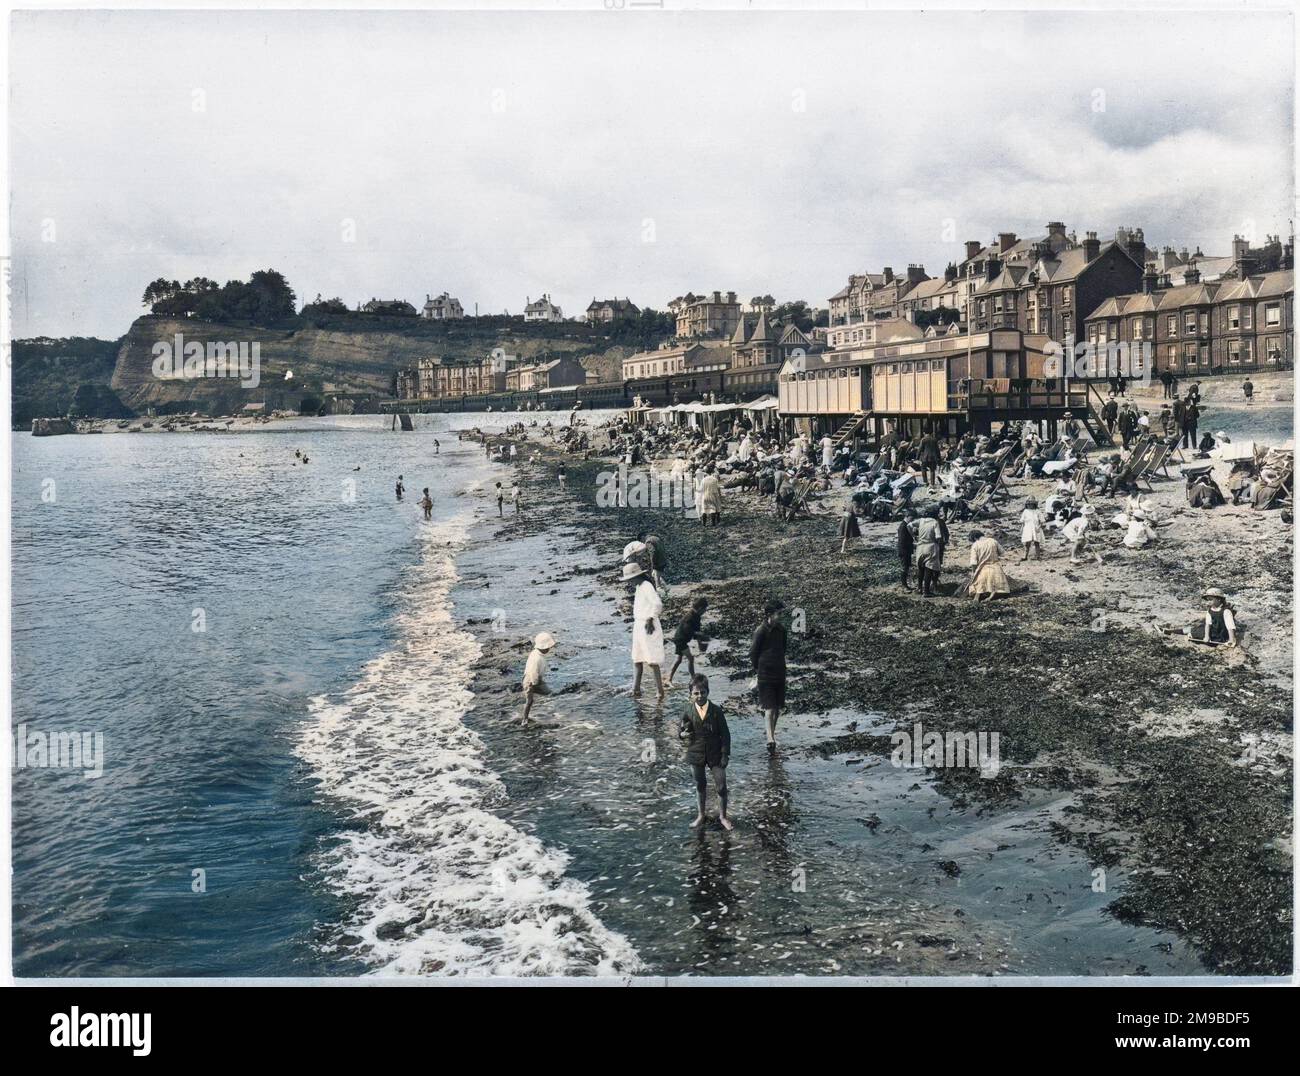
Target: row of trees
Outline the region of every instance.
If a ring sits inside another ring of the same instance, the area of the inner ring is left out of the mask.
[[[174,317],[189,317],[217,321],[245,321],[260,324],[270,324],[296,315],[296,296],[284,276],[275,269],[254,271],[248,281],[232,280],[223,285],[205,277],[196,277],[183,283],[159,278],[149,284],[145,290],[142,301],[155,314]]]

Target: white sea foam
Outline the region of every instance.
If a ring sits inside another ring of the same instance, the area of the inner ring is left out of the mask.
[[[588,888],[564,874],[569,858],[491,813],[507,796],[503,783],[483,762],[483,743],[461,720],[473,697],[466,684],[480,649],[474,637],[453,624],[449,595],[456,578],[454,556],[470,526],[468,516],[429,526],[423,558],[404,578],[396,647],[368,664],[354,685],[340,697],[314,699],[297,748],[332,805],[352,814],[356,827],[342,832],[320,859],[322,875],[353,909],[331,932],[330,948],[354,953],[383,974],[552,975],[618,975],[638,970],[638,958],[626,939],[605,927],[591,910]]]

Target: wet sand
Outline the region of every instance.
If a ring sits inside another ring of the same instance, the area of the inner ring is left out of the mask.
[[[520,519],[485,513],[482,556],[466,565],[456,604],[484,643],[471,716],[496,754],[520,818],[567,843],[580,875],[645,844],[647,827],[663,834],[656,847],[714,885],[753,869],[779,875],[804,863],[841,886],[833,902],[821,887],[817,912],[756,882],[742,900],[703,901],[734,920],[712,924],[718,959],[691,959],[701,949],[658,942],[673,935],[668,891],[623,889],[672,864],[644,862],[608,887],[615,902],[600,914],[631,938],[652,971],[701,973],[914,974],[1286,974],[1291,967],[1291,531],[1274,512],[1185,509],[1180,477],[1153,483],[1165,525],[1154,549],[1122,550],[1118,529],[1093,537],[1107,564],[1071,567],[1062,539],[1050,539],[1042,562],[1020,565],[1017,518],[1024,495],[1044,496],[1050,482],[1016,482],[1002,518],[979,524],[1001,541],[1018,594],[987,606],[950,595],[927,603],[898,587],[892,524],[866,524],[864,540],[838,554],[839,489],[822,499],[827,512],[795,523],[778,522],[764,498],[727,491],[721,528],[707,528],[675,511],[595,508],[595,476],[614,464],[567,457],[568,490],[557,488],[555,447],[542,441],[543,462],[515,464],[527,506]],[[650,738],[669,756],[684,692],[679,686],[663,709],[627,698],[629,601],[616,575],[622,546],[644,528],[666,539],[669,561],[664,628],[669,635],[696,592],[710,598],[705,633],[716,640],[700,663],[726,707],[736,743],[730,772],[738,835],[694,845],[684,832],[691,798],[680,762],[645,774],[651,791],[629,803],[606,766],[633,767],[638,746]],[[518,734],[505,731],[531,630],[562,632],[559,666],[580,677],[574,701],[603,710],[539,732],[536,759],[518,762]],[[771,593],[802,612],[804,632],[790,634],[791,679],[778,768],[763,757],[760,719],[748,688],[747,641]],[[999,730],[1003,768],[992,780],[971,769],[903,770],[890,765],[890,732],[920,720],[928,731]],[[1213,652],[1152,632],[1153,622],[1190,622],[1200,614],[1199,593],[1211,584],[1225,588],[1251,632],[1243,653]],[[592,779],[610,784],[591,816],[574,806],[588,786],[564,781],[624,715],[626,741],[613,756],[594,755]],[[955,524],[942,589],[950,594],[963,579],[970,524]],[[487,622],[507,580],[527,622],[493,632]],[[774,938],[754,943],[754,914],[809,951],[779,959]],[[536,812],[543,762],[559,785],[553,816]],[[658,909],[666,922],[647,928],[646,909]],[[857,900],[885,918],[852,915]],[[622,836],[600,850],[605,824]],[[898,896],[911,890],[920,899],[909,910]]]

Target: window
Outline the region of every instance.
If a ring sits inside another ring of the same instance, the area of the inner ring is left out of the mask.
[[[1178,334],[1177,324],[1178,320],[1176,315],[1170,315],[1167,319],[1167,335],[1171,337],[1176,337]]]
[[[1184,348],[1184,360],[1188,366],[1195,366],[1197,362],[1197,349],[1195,344],[1186,344]]]
[[[1138,341],[1143,340],[1143,323],[1141,318],[1133,318],[1131,325],[1131,339]]]
[[[978,315],[983,318],[986,314],[987,300],[979,300],[978,305]]]
[[[937,359],[931,361],[931,371],[943,371],[945,367],[945,360]]]
[[[1230,330],[1236,330],[1240,328],[1240,312],[1238,306],[1234,305],[1228,307],[1226,311],[1227,325]]]
[[[1185,315],[1185,332],[1189,335],[1195,335],[1196,331],[1196,315],[1194,311],[1188,311]]]
[[[1071,302],[1071,289],[1065,287],[1061,292],[1061,306],[1069,306]]]
[[[1148,317],[1143,319],[1144,333],[1144,338],[1153,340],[1155,336],[1155,323],[1154,318]]]
[[[1230,340],[1228,343],[1228,356],[1230,364],[1239,364],[1241,360],[1240,340]]]
[[[1204,336],[1208,336],[1210,331],[1210,318],[1208,310],[1200,312],[1200,334]]]
[[[912,363],[907,362],[901,364],[901,373],[907,374],[912,372]]]
[[[1281,359],[1281,342],[1279,337],[1268,337],[1265,346],[1268,363],[1278,363]]]
[[[1242,328],[1245,330],[1251,330],[1253,327],[1253,309],[1251,305],[1247,305],[1242,308]]]
[[[1119,338],[1119,327],[1117,322],[1110,322],[1108,329],[1108,340],[1111,342],[1117,342]]]
[[[1278,327],[1281,323],[1280,312],[1281,308],[1280,304],[1276,303],[1271,303],[1266,305],[1265,310],[1265,325],[1269,327]]]

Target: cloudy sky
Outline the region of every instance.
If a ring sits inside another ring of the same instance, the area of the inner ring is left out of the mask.
[[[1288,232],[1294,203],[1292,25],[1288,14],[671,13],[597,10],[589,13],[18,13],[12,22],[10,144],[14,336],[121,335],[140,312],[143,287],[155,277],[238,279],[261,267],[282,270],[303,300],[337,295],[351,305],[374,296],[414,301],[447,289],[471,311],[520,313],[526,297],[548,292],[572,315],[596,296],[620,295],[661,309],[675,294],[716,289],[824,302],[852,272],[922,263],[933,276],[961,255],[962,240],[1040,234],[1049,219],[1111,237],[1117,225],[1143,226],[1148,243],[1227,252],[1233,232]]]

